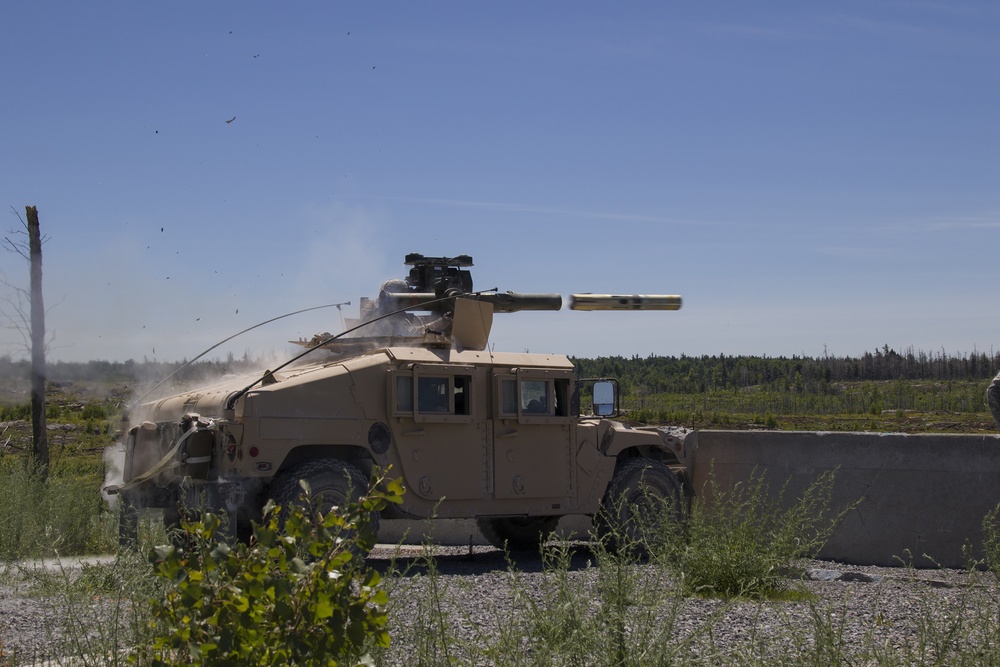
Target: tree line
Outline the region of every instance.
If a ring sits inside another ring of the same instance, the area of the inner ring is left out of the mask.
[[[934,353],[907,349],[902,354],[886,345],[859,357],[835,356],[810,357],[806,356],[777,357],[737,355],[668,356],[571,358],[582,377],[616,377],[637,394],[697,394],[757,387],[773,391],[793,391],[817,394],[829,393],[831,387],[840,383],[877,382],[904,380],[919,380],[939,382],[989,380],[1000,370],[1000,353],[975,352],[950,355],[944,350]]]
[[[990,380],[1000,369],[1000,352],[951,354],[943,350],[931,353],[909,349],[900,354],[887,345],[857,357],[825,355],[821,357],[793,356],[704,355],[700,356],[611,356],[592,358],[570,357],[581,377],[616,377],[637,394],[697,394],[757,387],[773,391],[793,391],[818,394],[828,393],[824,388],[843,383],[919,380],[939,382]],[[165,377],[185,363],[130,359],[126,361],[48,362],[49,382],[103,381],[128,383]],[[224,359],[200,360],[186,367],[175,378],[182,382],[193,382],[230,373],[244,373],[263,369],[262,363],[248,355],[236,359],[231,355]],[[0,360],[0,378],[30,378],[30,362],[1,355]]]
[[[237,359],[231,355],[225,359],[200,360],[187,366],[187,360],[176,362],[156,361],[147,359],[119,361],[95,360],[84,362],[49,361],[47,365],[48,381],[52,383],[93,382],[130,383],[160,380],[179,370],[173,378],[176,383],[195,382],[215,378],[227,374],[237,374],[263,370],[263,363],[247,355]],[[29,377],[30,363],[26,360],[14,359],[9,355],[0,355],[0,379],[23,379]]]

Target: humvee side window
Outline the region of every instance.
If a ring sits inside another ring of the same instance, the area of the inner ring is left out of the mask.
[[[471,415],[471,391],[472,377],[459,375],[454,377],[454,412],[458,415]]]
[[[570,394],[570,383],[568,379],[558,379],[554,381],[555,397],[555,407],[554,414],[557,416],[569,416]]]
[[[551,410],[553,403],[550,389],[551,387],[550,382],[543,380],[523,380],[521,383],[521,406],[523,414],[538,415],[545,415],[552,414]]]
[[[553,379],[523,378],[519,380],[501,378],[499,383],[500,399],[499,411],[501,415],[530,417],[547,416],[565,417],[570,415],[570,379],[557,377]]]
[[[501,380],[500,386],[501,390],[501,413],[509,415],[517,415],[518,411],[517,386],[516,381],[512,379]]]
[[[470,418],[473,413],[473,375],[428,375],[404,373],[397,373],[392,381],[393,405],[393,413],[398,416],[412,416],[419,421],[429,418],[433,421],[450,420],[453,416],[465,418]]]
[[[413,409],[412,382],[412,376],[397,375],[395,382],[395,388],[396,404],[395,409],[397,413],[412,413]]]
[[[446,414],[451,412],[450,395],[450,383],[448,377],[435,377],[419,376],[417,386],[418,412],[425,413],[442,413]]]

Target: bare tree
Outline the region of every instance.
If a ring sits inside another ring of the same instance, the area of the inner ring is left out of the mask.
[[[13,286],[4,279],[4,283],[12,289],[12,296],[3,298],[0,310],[6,320],[6,326],[20,332],[30,352],[31,362],[31,393],[32,449],[35,465],[43,480],[48,479],[49,455],[47,438],[45,393],[46,385],[45,338],[45,312],[42,291],[42,244],[46,239],[42,238],[36,206],[26,206],[27,223],[17,215],[23,228],[11,230],[3,241],[5,247],[28,261],[30,268],[30,285],[28,290]]]

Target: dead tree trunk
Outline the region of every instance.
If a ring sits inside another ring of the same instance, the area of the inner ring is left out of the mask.
[[[32,448],[35,465],[44,482],[47,478],[49,465],[49,452],[47,439],[45,391],[46,387],[45,338],[44,306],[42,294],[42,243],[37,208],[33,206],[26,206],[29,241],[30,269],[30,310],[31,370],[31,392]]]

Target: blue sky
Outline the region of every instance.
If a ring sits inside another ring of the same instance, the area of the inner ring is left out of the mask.
[[[0,196],[5,230],[18,227],[25,205],[37,205],[45,234],[45,288],[54,359],[189,359],[226,336],[286,312],[318,305],[374,296],[381,280],[404,275],[404,254],[473,255],[476,287],[531,292],[679,293],[686,299],[680,312],[530,313],[497,316],[492,340],[497,348],[593,355],[806,354],[856,355],[883,346],[951,353],[994,350],[998,337],[996,256],[1000,233],[1000,6],[992,2],[494,2],[217,2],[7,2],[0,10],[5,36],[0,42]],[[335,309],[285,319],[244,335],[210,354],[288,354],[287,339],[341,329]],[[24,285],[28,266],[10,253],[0,260],[7,281]],[[0,353],[20,354],[17,335],[0,330]]]

